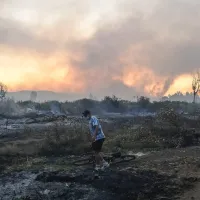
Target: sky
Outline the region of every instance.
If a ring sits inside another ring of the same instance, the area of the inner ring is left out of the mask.
[[[0,81],[6,84],[10,91],[29,90],[46,90],[87,95],[91,93],[96,96],[114,95],[124,98],[131,98],[137,95],[144,95],[152,97],[160,97],[164,95],[172,94],[178,91],[185,92],[191,90],[192,74],[199,69],[200,59],[200,35],[200,2],[196,0],[153,0],[149,1],[133,0],[62,0],[0,0]]]

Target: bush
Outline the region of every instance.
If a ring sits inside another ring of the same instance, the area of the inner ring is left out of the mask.
[[[142,96],[138,99],[138,103],[141,107],[142,108],[147,108],[147,107],[150,103],[150,99],[147,97]]]
[[[156,119],[159,121],[167,123],[171,126],[173,126],[177,128],[180,128],[181,124],[181,120],[179,119],[181,119],[180,115],[171,108],[164,108],[166,109],[161,109],[159,113],[157,114]]]
[[[41,146],[39,153],[40,155],[49,156],[59,156],[69,154],[78,154],[83,153],[89,149],[90,148],[90,144],[87,137],[88,133],[85,128],[79,127],[70,127],[66,129],[65,127],[61,125],[55,124],[53,128],[49,129],[45,134],[45,139]]]

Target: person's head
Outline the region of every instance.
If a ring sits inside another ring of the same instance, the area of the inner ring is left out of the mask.
[[[91,117],[91,112],[89,110],[85,110],[82,114],[85,118],[90,119]]]

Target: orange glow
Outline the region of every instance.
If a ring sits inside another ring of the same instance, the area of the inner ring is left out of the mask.
[[[126,85],[130,87],[135,87],[138,92],[139,93],[144,91],[146,95],[159,96],[163,94],[164,86],[165,81],[167,81],[167,77],[160,77],[155,75],[151,70],[146,67],[136,66],[133,67],[135,68],[127,67],[123,68],[122,73],[122,75],[117,77],[113,77],[114,80],[119,80],[123,82]]]
[[[67,62],[66,57],[63,57],[62,54],[56,54],[50,57],[44,58],[38,55],[32,55],[28,54],[20,55],[13,55],[7,56],[6,54],[0,56],[0,80],[9,86],[10,91],[19,90],[26,90],[30,89],[35,90],[46,90],[61,91],[78,92],[82,92],[85,88],[84,82],[81,78],[77,76],[78,74],[76,68],[70,66],[69,62]]]
[[[188,74],[183,74],[189,70],[194,71],[198,66],[199,60],[197,59],[198,51],[197,45],[199,41],[192,40],[198,33],[194,18],[187,14],[184,6],[189,6],[193,8],[192,4],[184,4],[180,6],[185,17],[182,21],[178,19],[174,8],[170,10],[172,19],[175,17],[177,28],[174,28],[174,20],[166,18],[166,14],[173,5],[170,3],[160,5],[159,1],[150,1],[140,4],[141,1],[126,1],[99,1],[102,3],[93,0],[77,1],[72,0],[44,1],[35,0],[31,1],[24,0],[18,1],[0,0],[0,81],[7,85],[9,91],[24,90],[49,90],[57,92],[69,92],[82,94],[79,96],[85,96],[91,93],[97,97],[108,94],[112,95],[113,90],[119,96],[127,97],[143,95],[151,98],[158,97],[175,93],[179,91],[184,93],[191,90],[192,77]],[[187,26],[183,33],[183,20]],[[167,9],[160,12],[160,6]],[[172,76],[168,75],[172,72]]]
[[[192,90],[192,83],[193,77],[191,75],[185,74],[183,75],[182,75],[176,78],[175,80],[169,89],[165,94],[166,95],[173,94],[177,92],[177,91],[181,91],[182,93],[191,92]]]
[[[85,69],[76,68],[76,66],[72,66],[68,59],[69,56],[80,62],[83,60],[83,56],[81,52],[78,52],[74,55],[69,55],[65,52],[57,52],[49,56],[40,55],[36,53],[23,53],[19,51],[18,53],[7,50],[0,54],[0,80],[8,85],[10,91],[23,90],[49,90],[61,92],[63,91],[70,92],[76,92],[80,93],[88,91],[93,87],[92,89],[97,89],[106,82],[102,82],[102,76],[97,75],[98,73],[107,73],[94,67],[89,69],[89,71]],[[165,88],[165,83],[169,77],[161,76],[156,75],[152,70],[145,66],[134,65],[134,68],[128,65],[129,62],[124,60],[123,67],[120,69],[121,73],[120,75],[111,75],[112,79],[120,81],[127,86],[132,87],[141,95],[161,96],[165,95],[172,94],[178,91],[184,92],[191,91],[192,76],[185,74],[180,76],[175,79],[169,88]]]

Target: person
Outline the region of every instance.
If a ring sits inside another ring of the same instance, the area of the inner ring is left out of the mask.
[[[103,144],[105,140],[105,136],[104,134],[101,126],[98,119],[94,116],[92,116],[90,111],[89,110],[85,110],[82,114],[89,122],[89,129],[91,134],[92,144],[92,148],[94,152],[95,156],[96,165],[95,170],[105,169],[105,168],[109,167],[109,163],[104,160],[101,152]]]

